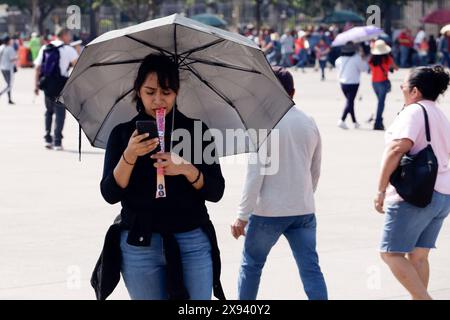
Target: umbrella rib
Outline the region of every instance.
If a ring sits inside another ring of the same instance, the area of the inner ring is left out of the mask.
[[[261,72],[253,69],[250,69],[223,63],[211,61],[195,58],[188,58],[189,60],[193,60],[188,64],[199,63],[215,66],[241,71],[259,74],[261,74]],[[183,65],[188,66],[187,62]]]
[[[119,97],[118,97],[109,111],[101,125],[96,134],[93,140],[93,142],[95,142],[99,133],[100,133],[104,125],[107,121],[109,117],[119,102],[122,100],[135,89],[133,88],[132,88]]]
[[[226,41],[223,39],[218,39],[202,46],[192,49],[186,51],[180,54],[182,56],[186,55],[186,57],[184,57],[182,62],[192,54],[192,53],[200,51],[206,49],[224,41]]]
[[[230,106],[234,109],[241,120],[241,121],[247,130],[248,128],[248,127],[246,123],[231,100],[229,99],[222,93],[212,86],[209,82],[204,79],[198,74],[196,70],[188,66],[186,67],[203,83],[211,90],[215,93],[222,99]]]
[[[124,36],[130,39],[140,43],[151,48],[159,51],[164,54],[164,53],[169,55],[172,56],[174,55],[170,52],[171,51],[166,50],[154,45],[147,42],[133,37],[129,35],[126,35]]]
[[[142,59],[135,59],[133,60],[127,60],[114,62],[96,63],[93,64],[88,67],[91,68],[89,67],[107,66],[116,65],[125,64],[129,64],[140,63],[144,60]]]

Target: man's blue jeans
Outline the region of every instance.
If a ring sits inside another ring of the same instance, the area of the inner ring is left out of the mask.
[[[128,231],[123,231],[121,235],[121,241],[120,245],[122,253],[122,261],[121,270],[123,278],[131,299],[136,300],[163,300],[168,299],[166,284],[166,274],[167,270],[163,243],[161,235],[153,232],[150,246],[139,247],[128,244],[126,240],[128,235]],[[199,228],[187,232],[174,234],[179,246],[182,261],[184,285],[189,293],[191,300],[211,300],[213,282],[213,276],[211,252],[211,244],[206,234]]]
[[[316,249],[316,219],[314,214],[285,217],[266,217],[251,215],[248,223],[245,240],[243,254],[238,283],[238,299],[243,300],[255,300],[257,296],[260,281],[260,277],[267,257],[271,249],[282,235],[286,237],[289,243],[298,267],[300,275],[306,294],[310,300],[324,300],[328,299],[325,281],[319,265],[318,256]]]

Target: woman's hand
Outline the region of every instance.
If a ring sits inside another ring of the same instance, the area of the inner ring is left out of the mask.
[[[135,162],[139,156],[145,155],[155,150],[159,143],[159,138],[155,138],[147,141],[142,141],[150,135],[147,133],[140,135],[139,136],[137,130],[135,130],[129,140],[128,145],[125,151],[124,150],[125,155],[129,161]]]
[[[158,161],[153,164],[157,168],[164,168],[164,174],[169,176],[180,175],[186,175],[188,171],[190,166],[192,166],[190,163],[174,153],[167,152],[165,153],[158,153],[151,156],[151,158]]]
[[[374,202],[375,210],[380,213],[383,214],[385,213],[383,209],[385,197],[385,192],[378,192],[377,196],[375,197]]]

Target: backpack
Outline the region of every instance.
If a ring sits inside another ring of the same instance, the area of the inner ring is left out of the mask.
[[[61,71],[59,66],[60,58],[60,53],[58,49],[65,45],[55,46],[52,44],[48,44],[43,52],[43,58],[40,70],[39,83],[39,88],[44,91],[45,95],[51,97],[58,97],[62,90],[68,78],[61,75]]]

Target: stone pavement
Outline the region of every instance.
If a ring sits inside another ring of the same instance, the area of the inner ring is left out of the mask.
[[[0,299],[95,299],[94,292],[89,284],[90,275],[100,252],[106,230],[120,210],[119,205],[111,206],[102,199],[99,188],[103,164],[103,150],[92,148],[84,137],[82,162],[77,161],[78,127],[72,116],[68,113],[64,135],[65,152],[47,151],[43,145],[44,108],[42,92],[38,99],[33,98],[33,69],[21,69],[16,75],[13,96],[17,104],[13,106],[7,105],[6,96],[0,97],[0,167],[2,171],[0,175]],[[371,87],[369,75],[364,74],[356,103],[357,118],[362,124],[362,129],[345,131],[335,127],[343,108],[344,100],[334,72],[327,70],[327,80],[322,83],[318,72],[308,69],[306,73],[294,72],[297,91],[294,99],[301,108],[314,117],[321,131],[323,142],[322,175],[316,195],[318,227],[318,249],[322,268],[327,282],[330,299],[408,299],[406,292],[397,282],[380,259],[377,251],[383,219],[372,207],[372,199],[376,189],[376,180],[384,144],[382,132],[373,132],[365,121],[376,109],[376,98]],[[218,204],[208,204],[211,218],[215,224],[222,255],[222,281],[227,298],[235,299],[239,264],[243,242],[243,237],[236,241],[230,234],[230,223],[234,221],[245,175],[245,155],[222,159],[222,168],[226,181],[225,195]],[[259,295],[259,299],[305,299],[295,263],[286,240],[282,238],[269,255],[262,277]],[[447,221],[438,240],[438,250],[431,253],[431,269],[430,292],[437,299],[450,299],[450,227]],[[399,86],[407,72],[403,70],[393,75],[393,92],[388,95],[384,124],[389,125],[402,106],[402,98]],[[122,281],[110,299],[129,299]],[[450,117],[450,100],[448,95],[440,100],[446,112]]]

